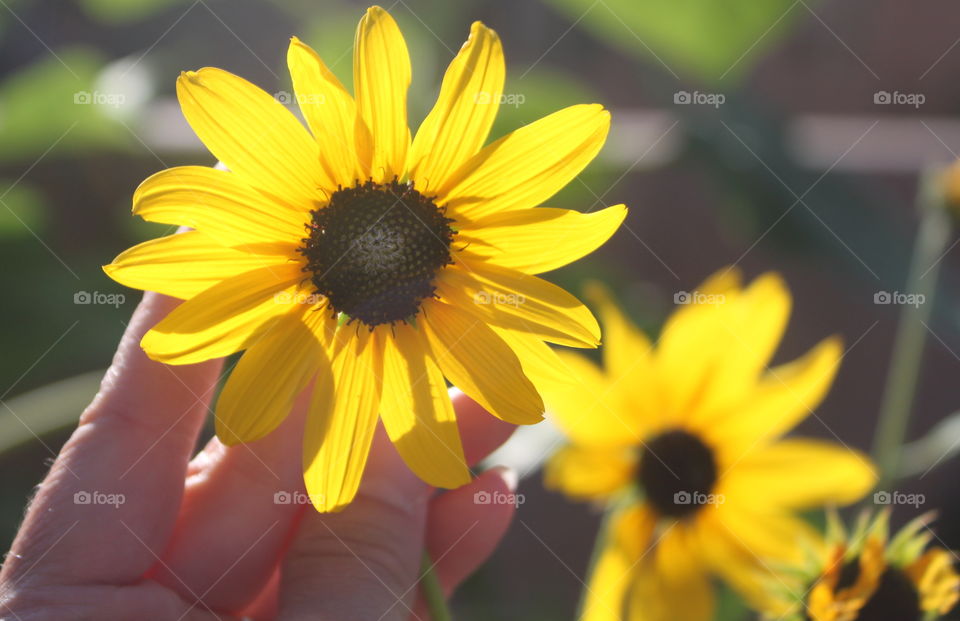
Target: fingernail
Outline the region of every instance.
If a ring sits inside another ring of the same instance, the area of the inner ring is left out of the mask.
[[[518,477],[517,473],[513,468],[503,465],[499,465],[490,469],[490,471],[495,471],[505,483],[511,493],[516,491],[518,484]]]

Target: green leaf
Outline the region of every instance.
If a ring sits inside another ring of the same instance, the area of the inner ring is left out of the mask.
[[[0,239],[6,239],[32,237],[32,231],[38,234],[45,225],[44,200],[38,191],[28,185],[25,180],[18,183],[11,179],[1,179],[0,184],[0,193],[3,197],[0,201]]]
[[[803,6],[788,0],[637,0],[605,0],[596,4],[593,0],[548,0],[573,21],[577,20],[599,38],[609,41],[627,52],[645,57],[681,78],[691,78],[711,84],[728,77],[735,78],[749,69],[762,50],[775,43],[786,31],[786,26],[805,13]]]
[[[948,461],[960,453],[960,412],[956,412],[942,420],[922,438],[906,444],[903,448],[900,468],[897,474],[900,479],[924,474],[930,470]]]
[[[77,48],[57,51],[57,57],[46,55],[36,62],[20,70],[0,85],[0,132],[3,136],[0,146],[0,161],[33,161],[42,155],[54,156],[94,148],[121,148],[131,144],[132,139],[123,127],[110,118],[109,106],[117,94],[99,93],[95,85],[98,73],[103,65],[103,59],[93,51]]]
[[[80,4],[89,15],[100,21],[111,24],[122,24],[137,21],[148,17],[166,8],[179,4],[185,4],[187,0],[81,0]]]
[[[0,410],[0,455],[23,444],[33,442],[53,432],[70,427],[76,424],[80,414],[96,394],[105,371],[98,370],[55,382],[7,400]]]

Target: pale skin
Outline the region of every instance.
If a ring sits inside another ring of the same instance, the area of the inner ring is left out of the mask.
[[[0,619],[13,621],[116,620],[199,621],[253,619],[356,621],[430,620],[419,587],[421,556],[425,548],[436,562],[435,571],[447,595],[489,556],[512,520],[512,504],[475,504],[474,493],[510,494],[516,484],[510,471],[498,467],[476,475],[471,484],[440,495],[410,472],[379,428],[358,496],[352,505],[340,513],[321,515],[304,502],[300,446],[307,399],[303,394],[291,415],[274,433],[251,444],[227,448],[214,438],[196,455],[196,442],[224,365],[221,360],[186,366],[166,366],[147,359],[138,344],[143,333],[176,306],[177,300],[148,293],[134,314],[100,390],[38,488],[0,573]],[[468,462],[475,463],[508,438],[513,428],[492,417],[464,395],[455,394],[454,401]],[[276,491],[286,491],[293,502],[275,502]],[[77,493],[97,494],[86,504],[74,500]]]

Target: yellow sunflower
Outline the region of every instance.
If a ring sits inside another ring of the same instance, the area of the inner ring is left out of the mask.
[[[780,577],[769,582],[772,598],[766,612],[768,618],[786,621],[929,621],[948,613],[960,599],[960,576],[955,567],[957,555],[939,546],[927,547],[934,536],[928,526],[933,514],[921,516],[913,520],[890,539],[889,534],[889,511],[883,511],[873,517],[863,512],[853,532],[848,533],[833,511],[829,515],[826,545],[809,546],[810,553],[803,563],[782,570]]]
[[[792,299],[782,279],[771,272],[742,287],[737,271],[725,269],[693,291],[677,294],[681,305],[666,322],[656,346],[621,313],[603,291],[593,291],[604,329],[603,369],[569,350],[557,354],[577,382],[568,385],[539,376],[548,409],[571,440],[546,463],[545,484],[576,499],[606,503],[612,512],[585,595],[584,620],[698,621],[711,619],[714,607],[711,577],[721,577],[753,599],[758,558],[793,559],[799,552],[797,537],[808,529],[794,511],[826,503],[851,503],[866,493],[875,481],[874,469],[861,453],[819,440],[779,438],[818,406],[832,382],[842,354],[840,339],[827,338],[799,360],[768,368],[786,326]]]
[[[275,98],[241,78],[213,67],[182,73],[176,90],[184,116],[200,139],[227,170],[196,166],[169,168],[150,177],[135,191],[133,212],[148,221],[188,226],[192,231],[143,243],[119,255],[104,271],[119,283],[187,300],[145,335],[141,346],[152,359],[171,364],[189,364],[245,351],[216,402],[216,434],[226,445],[253,441],[271,432],[287,415],[297,393],[314,384],[303,449],[304,481],[318,511],[338,510],[351,501],[358,487],[378,417],[409,467],[429,484],[452,488],[470,481],[445,378],[505,421],[526,425],[542,419],[542,400],[524,372],[548,359],[546,341],[579,347],[597,347],[600,329],[589,310],[567,292],[534,275],[582,258],[610,237],[626,215],[622,204],[591,214],[540,206],[573,178],[597,155],[609,130],[609,114],[599,105],[576,105],[551,114],[485,146],[503,88],[505,69],[501,44],[495,32],[478,22],[445,73],[437,101],[411,140],[405,101],[412,71],[406,44],[393,18],[375,6],[359,22],[354,45],[354,93],[352,97],[312,49],[293,37],[287,55],[296,98],[309,131]]]

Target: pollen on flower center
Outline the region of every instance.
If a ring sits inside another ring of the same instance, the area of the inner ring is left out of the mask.
[[[305,268],[318,292],[328,298],[333,310],[360,321],[371,328],[381,324],[410,319],[418,313],[422,299],[435,295],[434,279],[440,269],[451,262],[450,248],[453,232],[442,208],[408,184],[394,180],[388,183],[358,182],[352,187],[339,189],[333,193],[327,205],[313,211],[308,236],[299,250],[308,260]]]
[[[640,462],[638,478],[648,501],[660,515],[677,518],[687,517],[706,504],[714,502],[711,494],[717,478],[717,467],[712,450],[693,434],[680,430],[672,430],[663,433],[646,442]]]

